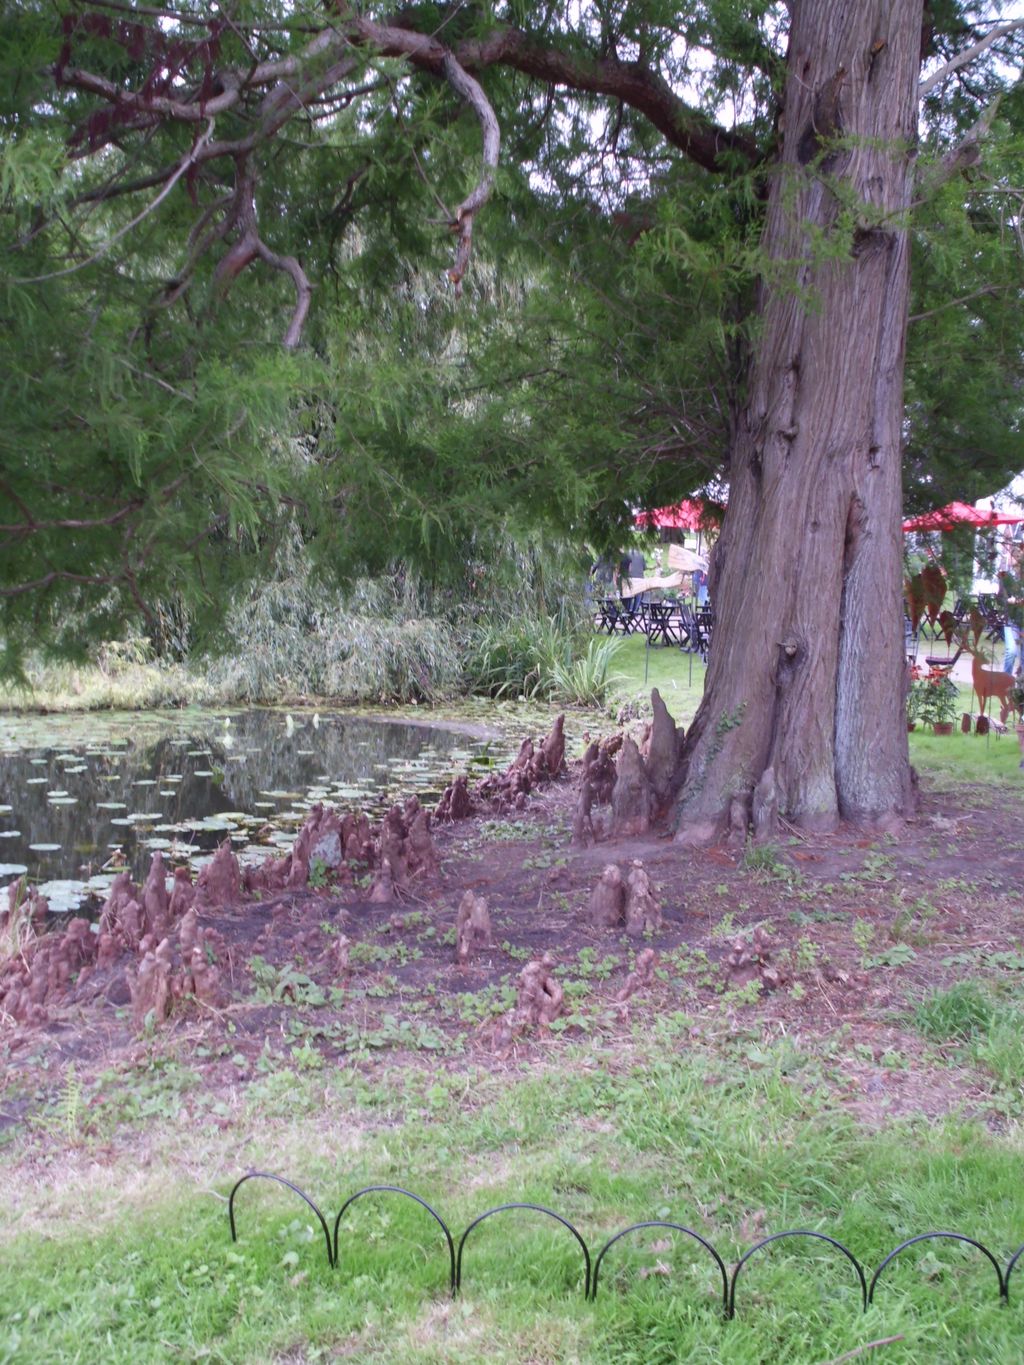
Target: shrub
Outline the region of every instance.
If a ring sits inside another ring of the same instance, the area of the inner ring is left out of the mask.
[[[209,662],[208,673],[241,702],[269,702],[290,695],[317,695],[349,702],[436,700],[455,693],[461,677],[461,653],[455,632],[444,619],[413,615],[418,605],[397,587],[363,582],[351,593],[313,584],[303,576],[269,584],[235,608],[228,621],[228,652]]]
[[[609,668],[621,643],[617,639],[592,637],[587,619],[566,605],[558,615],[510,617],[470,628],[464,674],[469,690],[494,697],[515,696],[597,706],[604,701],[613,678]]]

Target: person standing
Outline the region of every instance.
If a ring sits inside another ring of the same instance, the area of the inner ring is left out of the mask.
[[[708,598],[707,574],[699,567],[692,572],[692,585],[697,607],[702,609],[707,606]]]
[[[646,563],[644,554],[638,547],[634,547],[628,554],[625,560],[627,567],[628,576],[631,580],[644,578],[646,570]],[[646,599],[646,593],[641,593],[632,598],[635,606],[641,605]]]
[[[1021,662],[1021,639],[1024,614],[1024,546],[1018,545],[1011,550],[1010,562],[1007,569],[999,573],[999,595],[1005,616],[1003,671],[1013,676]]]

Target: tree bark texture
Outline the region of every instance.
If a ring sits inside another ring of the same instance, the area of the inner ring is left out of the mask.
[[[735,799],[747,800],[766,769],[773,766],[780,813],[801,826],[828,829],[842,818],[870,825],[886,824],[904,812],[912,799],[904,710],[900,477],[904,349],[909,291],[909,245],[906,224],[912,194],[922,0],[793,0],[782,130],[782,155],[770,193],[763,245],[767,263],[761,289],[761,324],[744,407],[733,440],[728,508],[711,570],[717,620],[704,699],[682,751],[678,839],[700,843],[719,836]]]

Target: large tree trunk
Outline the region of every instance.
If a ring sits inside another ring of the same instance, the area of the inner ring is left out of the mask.
[[[828,829],[841,818],[872,825],[891,823],[908,808],[911,790],[904,709],[905,673],[901,611],[901,435],[909,257],[907,230],[916,126],[922,0],[793,0],[781,163],[772,186],[763,243],[768,262],[762,287],[761,326],[744,410],[733,443],[728,507],[711,574],[717,618],[704,699],[682,752],[678,839],[703,842],[721,833],[731,800],[748,798],[765,769],[773,766],[781,813],[799,825]]]

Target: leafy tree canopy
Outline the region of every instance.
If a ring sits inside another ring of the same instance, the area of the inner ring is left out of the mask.
[[[441,577],[509,531],[560,531],[611,544],[628,522],[631,505],[672,500],[725,473],[767,266],[759,248],[764,203],[776,166],[788,32],[786,5],[722,0],[531,6],[518,3],[309,8],[273,0],[163,6],[123,0],[64,0],[6,8],[0,31],[0,297],[5,325],[0,336],[0,621],[10,669],[33,639],[70,651],[169,596],[182,597],[202,628],[215,629],[234,584],[264,568],[296,522],[316,562],[335,575],[404,558]],[[906,420],[906,493],[911,508],[991,491],[1019,464],[1022,94],[1006,75],[1021,64],[1022,25],[970,0],[935,0],[926,11]],[[773,261],[772,272],[795,278],[798,262]],[[823,239],[822,255],[848,248]]]

